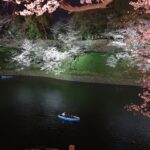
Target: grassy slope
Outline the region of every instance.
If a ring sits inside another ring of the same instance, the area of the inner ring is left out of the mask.
[[[136,72],[134,68],[128,66],[128,63],[124,61],[120,61],[115,68],[109,67],[110,66],[106,65],[106,62],[107,58],[112,54],[104,53],[87,53],[78,57],[72,62],[65,60],[62,66],[62,67],[65,71],[64,74],[80,75],[81,76],[86,75],[100,77],[108,78],[113,79],[137,79],[139,78],[139,74]]]

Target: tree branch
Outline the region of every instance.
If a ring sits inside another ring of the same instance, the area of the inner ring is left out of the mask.
[[[89,4],[82,6],[72,6],[64,1],[65,0],[62,0],[61,4],[60,2],[60,8],[70,12],[80,12],[89,10],[98,9],[102,9],[106,8],[108,4],[109,4],[114,0],[104,0],[100,3],[94,4]]]

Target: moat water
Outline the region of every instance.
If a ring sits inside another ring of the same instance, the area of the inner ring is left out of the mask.
[[[0,80],[0,150],[22,150],[33,147],[41,146],[50,148],[54,147],[60,150],[68,150],[68,145],[74,144],[77,150],[102,150],[106,149],[113,150],[150,150],[150,120],[139,115],[128,112],[123,107],[131,103],[140,103],[140,99],[137,96],[141,89],[139,87],[97,84],[91,83],[85,83],[62,81],[44,78],[34,77],[14,77],[13,79],[7,80]],[[57,115],[65,111],[80,116],[81,120],[80,123],[72,123],[64,122],[58,119]]]

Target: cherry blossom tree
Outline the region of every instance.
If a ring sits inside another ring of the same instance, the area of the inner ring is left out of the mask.
[[[132,5],[136,11],[138,9],[140,8],[144,8],[145,12],[146,13],[150,13],[150,0],[139,0],[136,2],[132,2],[131,0],[130,5]]]
[[[142,20],[138,22],[137,31],[139,36],[136,37],[132,39],[132,38],[127,39],[128,42],[133,42],[137,44],[136,49],[132,49],[131,51],[131,55],[132,53],[134,59],[134,63],[137,63],[141,65],[138,65],[138,71],[143,74],[143,76],[139,81],[139,82],[143,88],[143,92],[139,94],[139,96],[142,100],[142,102],[140,105],[132,104],[128,106],[127,105],[127,110],[137,112],[143,115],[143,116],[150,117],[150,75],[149,77],[150,71],[150,19],[146,24],[144,20]],[[140,7],[141,9],[142,7],[142,13],[150,13],[150,0],[139,0],[136,2],[130,2],[130,4],[135,8],[133,9],[137,10],[137,13],[141,13]],[[148,23],[148,27],[147,25]]]
[[[24,9],[21,11],[17,11],[16,14],[19,15],[25,16],[30,15],[34,15],[34,14],[38,16],[42,15],[46,12],[50,13],[54,12],[57,8],[60,8],[69,12],[79,12],[88,10],[97,9],[103,9],[107,7],[113,0],[96,0],[96,3],[93,3],[92,0],[80,0],[80,2],[81,6],[73,6],[64,0],[2,0],[4,1],[14,3],[17,5],[24,6]]]

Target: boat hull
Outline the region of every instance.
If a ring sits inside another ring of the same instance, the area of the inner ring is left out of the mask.
[[[58,115],[58,118],[64,121],[73,122],[80,122],[80,118],[76,118],[78,117],[74,118],[67,117],[60,115]]]
[[[13,76],[0,76],[1,80],[4,80],[13,78]]]

